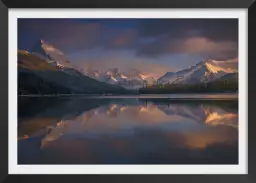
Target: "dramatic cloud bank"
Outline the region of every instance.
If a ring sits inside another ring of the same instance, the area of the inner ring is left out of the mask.
[[[65,53],[71,61],[83,67],[90,66],[90,67],[105,68],[109,67],[113,68],[117,67],[121,69],[141,69],[145,72],[151,72],[157,75],[164,72],[187,67],[205,59],[214,59],[220,61],[225,61],[228,66],[237,67],[237,63],[230,64],[228,60],[233,60],[238,58],[238,19],[19,19],[18,24],[18,45],[19,49],[29,50],[35,43],[39,39],[43,39],[56,47]]]

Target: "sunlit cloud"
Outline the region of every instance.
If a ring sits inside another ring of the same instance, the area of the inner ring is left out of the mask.
[[[185,67],[183,65],[191,66],[192,63],[199,62],[196,58],[205,59],[214,59],[220,61],[226,61],[238,57],[238,19],[19,19],[18,24],[18,43],[19,49],[29,50],[35,43],[39,39],[43,39],[55,47],[47,47],[48,51],[53,51],[60,50],[68,57],[71,62],[85,62],[84,65],[88,64],[92,66],[101,67],[100,64],[106,67],[131,68],[133,64],[135,68],[142,69],[143,74],[152,73],[152,70],[159,70],[151,75],[158,75],[166,70],[171,71],[175,68]],[[110,52],[114,52],[111,57]],[[126,53],[129,49],[129,54]],[[175,56],[180,54],[180,57]]]

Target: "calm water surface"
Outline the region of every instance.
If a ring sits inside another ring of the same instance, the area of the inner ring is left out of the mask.
[[[184,95],[183,100],[172,99],[172,97],[154,97],[156,95],[144,97],[96,97],[92,98],[86,97],[20,97],[18,105],[18,163],[23,164],[238,164],[238,100],[234,97],[216,97],[217,95],[209,95],[202,100],[186,100]]]

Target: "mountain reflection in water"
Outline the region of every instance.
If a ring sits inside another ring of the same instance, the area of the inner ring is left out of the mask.
[[[120,99],[60,98],[23,98],[19,99],[18,150],[18,163],[21,164],[238,164],[238,104],[237,100],[220,100],[210,101],[155,99]]]

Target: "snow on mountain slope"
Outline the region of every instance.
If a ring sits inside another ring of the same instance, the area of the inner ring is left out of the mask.
[[[58,68],[62,71],[70,75],[74,75],[79,76],[83,75],[67,58],[64,53],[59,50],[58,49],[42,40],[38,40],[31,50],[31,54],[35,55],[45,60],[46,60],[46,62],[53,66]]]
[[[182,70],[175,72],[168,72],[163,76],[158,79],[158,83],[165,84],[169,83],[170,84],[191,84],[212,81],[221,77],[229,73],[233,73],[236,72],[236,69],[229,68],[225,67],[222,66],[224,62],[211,60],[207,60],[203,62],[200,62],[194,66],[191,66],[190,68]]]
[[[42,40],[38,40],[31,50],[32,54],[36,54],[36,55],[41,57],[42,58],[46,59],[48,63],[52,63],[57,65],[59,66],[72,68],[73,67],[71,63],[69,62],[67,58],[64,54],[64,53],[59,50],[58,49]]]
[[[118,68],[109,69],[105,71],[100,71],[96,69],[95,69],[90,68],[83,72],[83,73],[87,74],[86,75],[98,80],[104,82],[116,85],[119,85],[125,88],[130,89],[136,89],[142,87],[143,84],[146,80],[145,81],[146,77],[141,72],[136,70],[136,72],[133,70],[125,72],[120,72]]]

